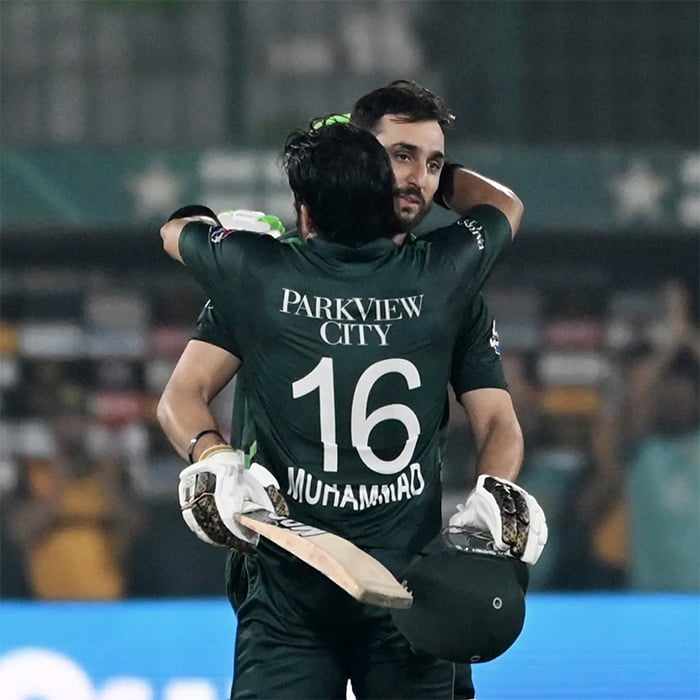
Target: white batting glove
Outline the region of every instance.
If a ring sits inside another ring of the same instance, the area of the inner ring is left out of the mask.
[[[480,475],[474,488],[468,496],[465,503],[457,506],[458,511],[449,519],[449,525],[455,527],[472,528],[490,533],[493,538],[496,549],[532,565],[537,562],[547,541],[548,531],[544,512],[533,496],[523,489],[508,480],[487,475]]]
[[[218,214],[218,218],[223,228],[230,231],[242,230],[255,232],[277,238],[285,232],[285,228],[281,221],[277,216],[264,214],[264,212],[251,210],[228,210]]]
[[[234,515],[253,508],[263,508],[279,513],[287,506],[278,490],[279,485],[273,475],[261,465],[246,470],[244,453],[225,445],[217,445],[205,451],[199,461],[181,471],[179,483],[179,500],[183,518],[190,529],[202,540],[210,544],[224,546],[241,551],[249,551],[258,544],[259,535],[240,525],[234,520]]]

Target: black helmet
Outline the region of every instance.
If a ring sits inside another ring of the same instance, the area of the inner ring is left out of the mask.
[[[413,595],[413,605],[407,610],[394,609],[391,613],[395,624],[415,649],[458,663],[475,663],[489,661],[504,653],[515,641],[522,631],[525,615],[525,597],[529,576],[527,565],[518,559],[496,552],[490,535],[470,529],[449,527],[431,542],[408,568],[403,576],[404,584]]]

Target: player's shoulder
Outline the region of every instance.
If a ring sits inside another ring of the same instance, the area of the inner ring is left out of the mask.
[[[221,227],[212,227],[209,233],[209,243],[214,246],[220,246],[224,255],[244,255],[251,260],[274,260],[300,242],[298,236],[286,234],[280,237],[275,237],[245,230],[233,229],[228,229]]]

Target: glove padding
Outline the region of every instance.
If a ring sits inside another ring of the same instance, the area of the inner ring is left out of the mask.
[[[484,529],[491,533],[496,549],[532,565],[537,562],[547,541],[548,531],[544,512],[534,497],[517,485],[507,480],[487,475],[480,475],[474,488],[469,495],[465,503],[458,506],[458,511],[449,519],[449,525],[453,527]]]
[[[279,218],[274,215],[268,215],[260,211],[246,210],[230,210],[219,213],[218,220],[223,228],[228,231],[244,230],[271,236],[277,238],[285,232],[285,227]]]
[[[259,535],[240,525],[234,519],[235,514],[243,512],[251,507],[264,508],[283,516],[289,515],[287,505],[279,490],[279,484],[273,475],[258,463],[246,470],[243,452],[221,445],[206,450],[199,461],[181,471],[179,485],[179,500],[183,518],[190,529],[202,540],[210,544],[227,547],[240,552],[249,553],[258,545]]]

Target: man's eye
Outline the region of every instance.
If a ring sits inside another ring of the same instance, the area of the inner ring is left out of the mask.
[[[440,162],[436,161],[432,161],[428,163],[428,167],[431,171],[438,172],[441,170],[442,165]]]
[[[406,153],[395,153],[395,158],[400,161],[406,162],[406,161],[410,160],[410,156]]]

